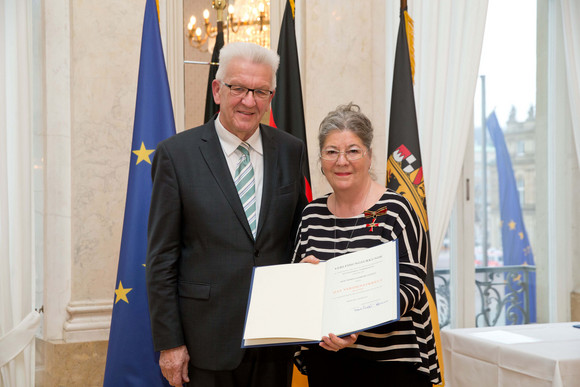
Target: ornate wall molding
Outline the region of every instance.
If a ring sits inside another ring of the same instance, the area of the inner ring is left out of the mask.
[[[66,309],[69,316],[63,327],[64,339],[65,342],[79,342],[108,340],[110,328],[113,305],[112,300],[85,300],[70,302]]]

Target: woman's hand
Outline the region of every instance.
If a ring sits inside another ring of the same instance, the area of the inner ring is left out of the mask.
[[[323,341],[319,345],[323,348],[327,350],[336,352],[351,345],[355,343],[358,337],[358,332],[345,337],[341,338],[331,333],[328,337],[326,336],[322,337]]]
[[[317,258],[312,255],[308,255],[310,256],[307,256],[300,261],[300,263],[307,263],[318,264],[320,261],[321,260]]]

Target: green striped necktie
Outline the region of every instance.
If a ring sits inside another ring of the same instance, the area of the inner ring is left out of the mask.
[[[243,142],[237,148],[242,154],[237,167],[234,180],[236,187],[253,235],[255,240],[257,223],[256,214],[256,201],[255,188],[254,171],[250,161],[249,146],[247,143]]]

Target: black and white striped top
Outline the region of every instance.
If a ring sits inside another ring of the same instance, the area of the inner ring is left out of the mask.
[[[330,213],[327,204],[329,194],[313,201],[304,209],[298,233],[293,262],[299,262],[302,258],[311,255],[323,260],[331,259],[339,255],[364,249],[399,238],[400,313],[401,317],[399,321],[371,329],[360,333],[354,346],[343,349],[353,356],[378,361],[398,361],[415,363],[419,371],[429,375],[433,383],[440,383],[440,374],[427,298],[424,288],[428,255],[428,243],[426,233],[411,205],[405,198],[388,188],[380,199],[369,211],[376,211],[386,206],[386,214],[377,216],[374,220],[361,214],[351,218],[339,218]]]

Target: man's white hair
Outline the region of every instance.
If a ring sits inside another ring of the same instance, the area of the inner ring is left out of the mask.
[[[264,64],[269,65],[272,69],[272,78],[271,85],[272,89],[276,89],[276,73],[279,65],[280,59],[277,53],[269,49],[253,43],[241,42],[234,42],[225,45],[220,51],[219,60],[219,66],[215,76],[217,80],[223,81],[230,63],[232,59],[244,59],[256,64]]]

